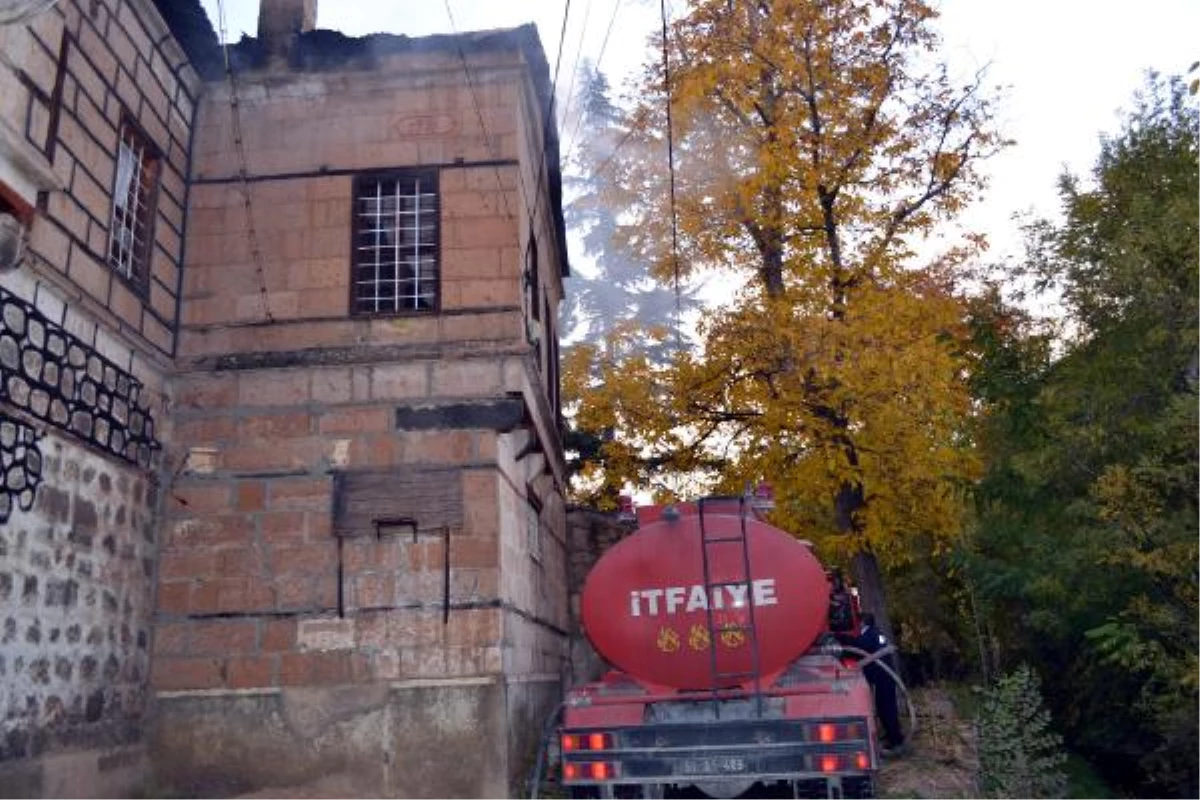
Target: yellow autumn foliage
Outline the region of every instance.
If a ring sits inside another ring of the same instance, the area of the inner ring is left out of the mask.
[[[603,433],[599,457],[584,467],[592,484],[741,492],[746,481],[768,480],[776,487],[776,522],[842,557],[865,553],[899,562],[917,537],[943,544],[959,534],[962,488],[980,472],[968,433],[971,408],[966,385],[964,309],[955,293],[955,273],[980,241],[919,265],[913,255],[940,221],[952,218],[983,187],[976,163],[1002,146],[980,76],[958,85],[935,62],[934,9],[922,0],[695,0],[671,27],[670,97],[677,157],[677,206],[668,206],[662,69],[650,68],[643,103],[630,114],[634,144],[613,161],[618,178],[608,200],[630,212],[616,244],[640,255],[662,281],[720,269],[739,288],[729,304],[702,314],[696,347],[680,349],[669,364],[636,355],[638,341],[666,334],[627,327],[601,345],[577,348],[564,371],[578,429]],[[679,221],[679,250],[671,251],[671,214]]]

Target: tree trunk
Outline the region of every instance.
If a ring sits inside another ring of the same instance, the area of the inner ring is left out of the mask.
[[[862,610],[873,614],[879,629],[894,645],[895,639],[888,612],[881,571],[876,556],[871,551],[861,551],[856,553],[851,562],[851,571],[855,585],[859,589]]]

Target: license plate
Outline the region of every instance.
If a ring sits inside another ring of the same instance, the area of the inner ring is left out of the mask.
[[[718,774],[725,774],[742,773],[748,769],[745,758],[729,756],[731,757],[717,757],[690,759],[683,760],[680,764],[679,772],[689,775]]]

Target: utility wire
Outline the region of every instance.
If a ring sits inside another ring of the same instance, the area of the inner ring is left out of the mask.
[[[223,0],[217,0],[218,20],[226,75],[230,91],[230,97],[232,132],[238,159],[239,184],[242,195],[247,224],[247,237],[250,254],[258,279],[264,319],[270,324],[275,321],[269,305],[269,297],[264,270],[261,250],[256,230],[251,192],[240,112],[240,103],[237,84],[230,57]]]
[[[560,34],[560,38],[548,107],[543,122],[541,149],[541,155],[538,161],[538,169],[535,180],[535,191],[541,186],[543,172],[546,164],[550,130],[552,125],[556,125],[555,113],[557,86],[566,37],[571,1],[566,0]],[[531,214],[531,230],[535,227],[537,209],[540,204],[535,202],[534,208]],[[561,152],[559,156],[561,162]]]
[[[607,29],[598,54],[593,66],[594,71],[598,73],[611,36],[622,0],[615,0]],[[577,143],[584,116],[581,112],[577,119],[569,141],[564,151],[569,157]]]
[[[534,193],[529,191],[525,184],[522,172],[518,166],[517,175],[522,194],[525,198],[524,205],[530,221],[530,235],[532,239],[536,228],[537,210],[540,205],[535,194],[540,186],[547,159],[550,128],[555,122],[555,96],[565,40],[570,8],[570,0],[566,0],[553,80],[547,106],[545,110],[540,153],[534,187]],[[476,113],[485,137],[490,142],[480,105],[464,49],[459,41],[459,35],[450,0],[443,0],[456,42],[458,53],[467,79]],[[514,219],[509,207],[498,166],[494,166],[495,172],[507,215],[510,221]],[[499,154],[495,154],[495,158],[499,161]]]
[[[681,296],[678,239],[678,220],[676,206],[676,176],[673,141],[673,124],[671,102],[671,80],[668,38],[668,26],[666,0],[660,0],[662,28],[662,51],[664,75],[664,90],[666,111],[669,180],[672,245],[676,322],[675,329],[676,349],[681,351],[681,324]]]
[[[588,20],[590,16],[591,0],[588,0],[584,10],[584,16],[578,41],[576,54],[571,73],[571,79],[567,89],[566,100],[563,110],[562,118],[565,125],[569,119],[571,111],[575,98],[575,87],[579,72],[579,66],[583,51],[583,46],[587,31]],[[560,158],[570,154],[570,146],[560,148]]]
[[[482,111],[475,85],[464,49],[461,43],[450,0],[443,0],[454,38],[457,51],[462,64],[472,102],[484,140],[495,162],[500,159],[499,144],[494,142],[488,130]],[[508,198],[498,164],[493,163],[493,170],[496,177],[497,189],[500,193],[506,216],[510,222],[515,221],[515,217],[509,205]],[[524,191],[523,180],[518,166],[517,175]]]

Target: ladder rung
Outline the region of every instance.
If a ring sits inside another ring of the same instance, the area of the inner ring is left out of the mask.
[[[749,586],[752,582],[748,576],[747,579],[723,581],[713,581],[705,584],[705,588],[712,588],[734,586]]]
[[[750,671],[745,671],[723,672],[720,671],[712,673],[719,679],[727,678],[759,677],[759,673],[752,670]]]
[[[703,539],[703,544],[711,544],[733,542],[744,542],[746,537],[740,536],[727,536],[725,537],[710,537]]]

